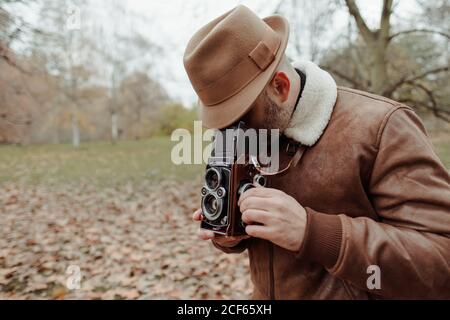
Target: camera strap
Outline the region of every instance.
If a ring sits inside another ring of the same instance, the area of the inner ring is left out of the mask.
[[[266,176],[282,176],[288,173],[289,170],[297,165],[301,159],[305,152],[307,147],[306,146],[295,143],[288,142],[286,149],[287,154],[292,157],[286,167],[276,172],[269,172],[264,170],[261,166],[257,160],[257,158],[252,156],[250,159],[251,162],[259,174]]]

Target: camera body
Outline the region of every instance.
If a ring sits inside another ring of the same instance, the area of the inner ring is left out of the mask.
[[[266,177],[258,173],[258,171],[252,159],[257,159],[258,154],[252,154],[249,152],[250,148],[245,147],[248,142],[245,133],[247,129],[244,123],[240,122],[237,126],[223,130],[217,132],[214,139],[214,145],[212,153],[207,165],[205,174],[204,185],[201,191],[201,207],[204,218],[201,224],[201,228],[213,231],[218,234],[229,236],[236,236],[245,235],[245,225],[241,218],[242,215],[239,208],[238,203],[240,196],[246,191],[258,185],[266,186]]]

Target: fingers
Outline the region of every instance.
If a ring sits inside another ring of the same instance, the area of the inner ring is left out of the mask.
[[[215,236],[214,232],[210,231],[211,230],[199,229],[198,231],[198,235],[199,239],[204,240],[210,240],[214,238]],[[192,219],[197,222],[203,220],[203,216],[202,211],[200,208],[193,213]]]
[[[248,235],[239,236],[233,237],[229,237],[217,235],[212,231],[203,229],[199,229],[198,234],[199,239],[207,241],[208,240],[214,240],[221,244],[237,243],[243,240],[250,238],[250,236]]]
[[[247,210],[252,209],[264,211],[268,210],[273,207],[273,200],[270,198],[265,198],[249,196],[247,198],[243,200],[240,204],[240,210],[241,212],[245,212]]]
[[[203,229],[199,229],[198,233],[198,237],[202,240],[211,240],[215,238],[215,234],[212,231]]]
[[[192,216],[193,221],[201,221],[203,220],[203,216],[202,211],[203,210],[200,209],[196,210],[193,214],[193,218]]]
[[[250,197],[270,198],[274,196],[278,191],[279,190],[261,187],[257,187],[248,190],[241,196],[238,202],[238,206],[239,205],[246,199]]]
[[[269,219],[271,218],[269,212],[261,210],[251,209],[247,209],[249,210],[245,210],[242,214],[242,220],[247,224],[252,224],[256,223],[263,224],[267,224]]]
[[[242,235],[244,236],[230,237],[232,238],[236,241],[240,241],[250,238],[250,236],[246,235]]]
[[[248,225],[246,228],[246,233],[250,236],[267,240],[271,240],[271,234],[268,227],[261,225]]]

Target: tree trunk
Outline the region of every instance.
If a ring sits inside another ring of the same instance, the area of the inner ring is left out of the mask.
[[[76,117],[77,116],[72,116],[72,143],[75,148],[78,148],[80,145],[80,134],[78,120]]]
[[[55,144],[59,144],[60,142],[59,131],[58,133],[59,129],[57,128],[56,128],[53,134],[53,143]]]
[[[389,41],[391,27],[390,23],[390,19],[392,12],[393,0],[383,0],[383,7],[378,30],[371,30],[362,16],[355,0],[345,0],[347,6],[350,14],[354,19],[360,35],[370,50],[370,65],[369,69],[370,77],[370,81],[369,90],[373,93],[383,95],[386,89],[389,85],[389,79],[387,73],[387,63],[386,58]]]
[[[387,49],[385,45],[380,41],[376,41],[372,47],[372,60],[370,74],[370,79],[371,83],[370,86],[371,92],[382,96],[386,89],[389,85],[389,81],[387,73],[386,53]]]
[[[118,140],[119,136],[118,121],[118,115],[116,112],[112,112],[111,117],[111,131],[113,143],[114,143]]]

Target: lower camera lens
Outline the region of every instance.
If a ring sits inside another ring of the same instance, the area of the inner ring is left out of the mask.
[[[209,220],[213,221],[217,219],[220,216],[222,207],[222,200],[216,197],[216,196],[212,194],[209,194],[203,198],[202,205],[203,213],[205,217]]]
[[[213,168],[209,168],[211,169],[208,169],[205,175],[205,182],[207,187],[211,190],[215,190],[219,187],[220,183],[220,173],[217,169]]]

